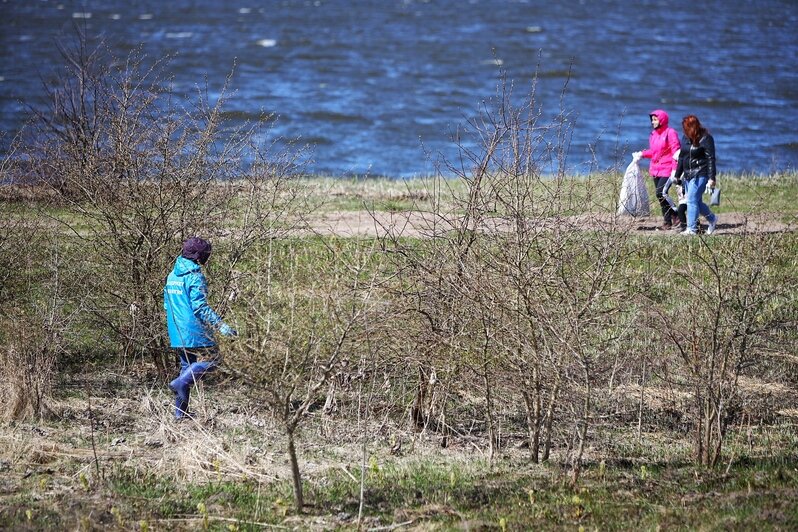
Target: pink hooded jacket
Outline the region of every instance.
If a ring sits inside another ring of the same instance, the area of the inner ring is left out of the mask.
[[[674,153],[680,149],[680,142],[677,132],[672,128],[668,127],[669,118],[667,113],[663,110],[658,109],[651,112],[650,116],[656,116],[659,120],[659,127],[652,131],[649,138],[649,149],[642,151],[642,157],[651,159],[649,170],[652,176],[661,177],[669,177],[671,173],[677,166],[677,162],[673,157]]]

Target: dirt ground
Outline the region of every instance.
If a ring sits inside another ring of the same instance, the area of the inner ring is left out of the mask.
[[[346,237],[382,237],[389,233],[405,237],[427,237],[452,229],[454,225],[453,220],[437,217],[430,213],[416,211],[396,212],[336,211],[314,217],[309,222],[310,231],[320,235],[334,235]],[[663,231],[658,228],[662,225],[662,218],[658,216],[639,217],[617,216],[611,213],[589,213],[565,218],[561,221],[579,230],[604,230],[627,231],[631,234],[663,236],[678,236],[678,230]],[[731,212],[719,214],[719,220],[716,231],[716,235],[738,235],[748,233],[768,233],[791,232],[798,230],[798,220],[783,221],[784,215],[777,213],[763,213],[754,217],[747,214]],[[484,227],[490,231],[501,231],[506,222],[498,219],[487,219]],[[544,226],[554,224],[557,220],[549,218],[530,221],[534,225]],[[700,223],[704,229],[707,223],[702,219]]]

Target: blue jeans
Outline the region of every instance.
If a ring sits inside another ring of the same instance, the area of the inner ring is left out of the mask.
[[[182,375],[192,364],[196,363],[199,358],[207,359],[205,362],[209,370],[214,368],[221,364],[221,355],[217,346],[212,347],[194,348],[174,348],[179,357],[180,363],[180,374]]]
[[[190,389],[197,382],[207,373],[215,370],[222,363],[222,357],[217,346],[199,348],[175,348],[179,357],[181,370],[179,376],[170,383],[170,388],[176,392],[175,407],[175,419],[181,419],[189,414]],[[208,359],[198,362],[198,358]]]
[[[707,205],[702,201],[702,197],[708,182],[708,176],[698,176],[694,178],[684,180],[685,193],[687,200],[687,229],[697,232],[699,214],[703,216],[710,222],[715,221],[715,216]]]

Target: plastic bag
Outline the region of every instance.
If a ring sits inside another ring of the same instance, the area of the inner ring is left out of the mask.
[[[649,199],[648,192],[639,165],[637,161],[632,161],[626,169],[620,191],[620,196],[617,215],[627,215],[635,217],[642,216],[649,216]]]
[[[716,187],[711,189],[710,190],[710,206],[719,206],[721,199],[721,193],[720,188]]]

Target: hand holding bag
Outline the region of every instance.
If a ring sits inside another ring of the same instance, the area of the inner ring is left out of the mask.
[[[710,190],[710,206],[720,206],[721,194],[720,188],[716,187]]]

